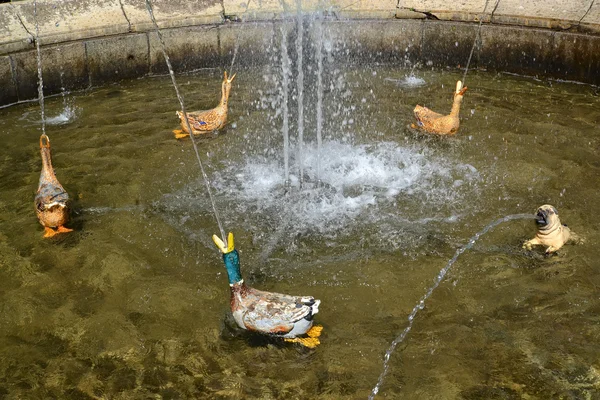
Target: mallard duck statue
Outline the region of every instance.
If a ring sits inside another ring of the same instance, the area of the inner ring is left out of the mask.
[[[40,138],[40,149],[42,161],[42,169],[39,181],[37,193],[35,197],[35,207],[37,216],[40,222],[45,229],[44,237],[51,237],[58,233],[69,232],[73,230],[65,227],[64,226],[69,220],[69,196],[55,176],[51,161],[50,141],[47,135],[42,134]]]
[[[462,81],[457,81],[452,108],[449,115],[441,115],[423,106],[417,105],[414,110],[414,114],[418,123],[410,125],[414,128],[419,128],[426,132],[441,135],[453,135],[458,131],[459,125],[459,113],[464,94],[468,87],[462,87]]]
[[[323,326],[313,326],[313,316],[317,314],[320,301],[310,296],[294,296],[257,290],[246,285],[241,275],[240,268],[239,255],[234,246],[233,234],[229,233],[226,244],[217,236],[213,234],[213,240],[222,253],[223,260],[228,274],[231,291],[231,297],[230,304],[234,319],[240,328],[272,336],[284,338],[288,342],[299,343],[309,348],[313,348],[320,344],[319,338]],[[306,337],[297,337],[306,334]]]
[[[230,94],[231,86],[236,74],[228,78],[225,70],[222,85],[222,95],[221,100],[218,106],[212,109],[203,111],[187,112],[187,119],[190,127],[194,135],[205,134],[222,128],[226,125],[228,110],[228,99]],[[184,138],[189,136],[189,130],[184,115],[180,110],[176,112],[181,122],[182,130],[174,130],[175,137],[178,139]]]

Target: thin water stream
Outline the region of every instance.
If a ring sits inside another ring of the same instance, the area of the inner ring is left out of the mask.
[[[477,240],[499,224],[509,221],[519,219],[534,219],[534,214],[514,214],[497,219],[484,227],[481,231],[477,233],[470,239],[466,245],[458,248],[454,255],[440,271],[434,280],[433,284],[421,298],[417,304],[412,310],[408,316],[408,323],[405,329],[392,342],[385,354],[384,359],[383,370],[369,397],[370,400],[374,399],[378,393],[388,372],[390,359],[397,346],[402,343],[412,328],[414,319],[419,311],[424,309],[426,301],[430,298],[434,291],[441,283],[460,255],[474,246]]]
[[[472,47],[467,60],[465,70],[463,74],[462,81],[463,86],[467,85],[466,84],[466,78],[475,48],[477,46],[478,40],[480,37],[481,29],[484,18],[484,15],[486,11],[488,6],[489,0],[486,0],[482,13],[479,17],[479,22],[477,30]],[[500,0],[496,0],[495,5],[490,15],[490,21],[493,21],[493,15],[497,8]]]
[[[161,398],[230,399],[256,398],[341,399],[368,398],[386,366],[377,397],[422,399],[593,398],[600,395],[598,324],[600,272],[598,268],[600,229],[593,212],[600,208],[599,99],[588,86],[471,71],[458,136],[444,140],[419,135],[407,128],[417,103],[442,111],[450,109],[453,88],[461,72],[380,65],[340,67],[331,53],[344,48],[323,35],[323,136],[319,158],[316,113],[306,112],[303,164],[307,181],[318,174],[324,185],[286,192],[283,149],[281,90],[265,77],[282,66],[238,69],[230,100],[230,124],[218,137],[196,139],[223,223],[235,233],[245,280],[258,289],[317,297],[323,301],[316,321],[324,326],[321,346],[313,351],[240,331],[230,317],[227,275],[210,239],[215,229],[212,207],[189,140],[174,140],[172,130],[180,126],[174,112],[180,108],[169,76],[139,79],[70,95],[80,111],[67,124],[46,126],[53,143],[53,162],[58,178],[74,200],[73,233],[44,241],[32,204],[41,165],[37,145],[41,127],[39,105],[23,104],[0,110],[0,360],[0,398]],[[562,221],[587,240],[581,245],[566,245],[556,256],[544,257],[543,250],[525,251],[520,245],[536,233],[533,221],[511,220],[470,241],[483,226],[503,215],[529,214],[545,202],[558,207]],[[218,101],[223,70],[202,70],[177,80],[190,107],[207,110]],[[299,189],[298,139],[290,135],[290,186]],[[317,104],[317,76],[312,72],[305,74],[305,103]],[[410,334],[385,361],[390,342],[403,332],[416,303],[418,315],[410,320]],[[61,97],[46,98],[47,115],[61,115],[64,107]],[[459,263],[447,269],[430,294],[432,279],[460,253]],[[419,308],[425,292],[427,307]]]
[[[39,26],[37,18],[37,0],[34,0],[33,4],[34,6],[35,31],[36,57],[37,62],[38,82],[38,99],[40,107],[40,112],[42,124],[42,135],[46,135],[46,129],[45,106],[43,88],[42,64],[40,48],[40,43]]]
[[[215,219],[217,223],[222,240],[226,243],[226,236],[212,193],[208,176],[203,165],[189,120],[187,114],[183,98],[180,93],[180,91],[176,81],[175,74],[170,61],[162,35],[154,16],[151,1],[149,0],[145,0],[146,7],[150,18],[154,26],[161,45],[161,50],[169,71],[172,83],[176,93],[187,128],[189,135],[205,184],[207,193],[211,203]],[[230,71],[233,67],[237,53],[237,41],[231,64]]]

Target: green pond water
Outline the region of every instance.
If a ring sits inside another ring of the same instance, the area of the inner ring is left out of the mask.
[[[47,127],[57,176],[73,200],[72,233],[45,240],[32,203],[41,169],[38,141],[41,130],[39,104],[20,104],[0,111],[0,399],[366,399],[382,373],[385,350],[407,325],[407,317],[456,250],[489,223],[508,214],[533,213],[542,203],[555,205],[562,220],[586,242],[563,247],[554,257],[544,257],[542,248],[526,252],[520,245],[536,233],[534,220],[507,221],[479,239],[457,262],[417,315],[411,332],[390,357],[389,371],[376,398],[401,399],[591,399],[600,397],[600,233],[597,213],[600,209],[600,99],[589,86],[470,71],[458,135],[441,139],[416,134],[408,128],[416,103],[447,113],[460,71],[418,69],[410,80],[406,69],[377,66],[331,71],[324,77],[323,144],[319,155],[315,135],[315,77],[307,76],[303,158],[299,160],[294,89],[290,99],[291,190],[284,194],[281,96],[277,67],[240,69],[233,85],[228,126],[222,133],[197,142],[225,230],[234,232],[246,282],[259,289],[318,297],[322,302],[316,322],[324,326],[320,347],[311,350],[239,330],[230,316],[228,282],[221,258],[209,236],[219,232],[189,138],[175,141],[171,130],[178,128],[176,96],[168,76],[147,78],[66,95],[72,115],[65,111],[62,97],[46,98]],[[220,95],[221,69],[177,76],[189,110],[212,108]],[[301,190],[298,183],[300,165],[307,181]]]

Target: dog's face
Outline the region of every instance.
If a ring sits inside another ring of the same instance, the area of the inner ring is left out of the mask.
[[[549,205],[544,205],[539,207],[536,213],[536,222],[538,227],[542,228],[554,225],[558,221],[558,212],[553,206]]]

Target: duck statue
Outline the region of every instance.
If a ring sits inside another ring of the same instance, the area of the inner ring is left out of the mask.
[[[205,134],[222,128],[226,125],[228,110],[228,99],[230,94],[231,84],[237,74],[233,74],[229,79],[225,70],[222,85],[222,94],[220,102],[218,106],[212,109],[203,111],[187,112],[187,120],[194,135]],[[177,110],[176,115],[180,118],[182,130],[174,130],[175,137],[178,139],[184,138],[189,136],[189,130],[183,112]]]
[[[240,268],[239,254],[235,248],[233,234],[229,233],[226,244],[217,236],[213,234],[213,240],[221,252],[228,275],[231,292],[230,304],[234,319],[240,328],[276,337],[283,337],[285,341],[298,343],[309,348],[314,348],[320,344],[319,338],[323,326],[313,326],[313,316],[318,313],[320,301],[310,296],[294,296],[257,290],[246,285],[241,275]]]
[[[441,115],[423,106],[417,105],[414,110],[414,114],[417,120],[416,124],[411,124],[412,128],[419,128],[426,132],[441,135],[453,135],[458,131],[459,125],[459,113],[464,94],[468,87],[463,87],[461,81],[457,81],[452,108],[449,115]]]
[[[73,230],[63,226],[69,221],[69,196],[56,177],[52,165],[51,161],[50,140],[46,134],[42,134],[40,138],[40,149],[42,161],[42,169],[39,181],[37,193],[35,197],[35,207],[37,216],[40,222],[45,229],[44,237],[51,237],[59,233],[69,232]]]

